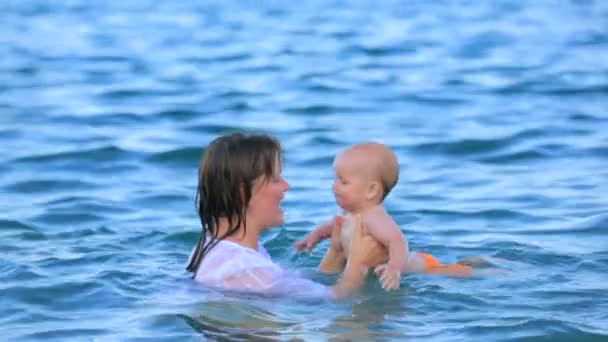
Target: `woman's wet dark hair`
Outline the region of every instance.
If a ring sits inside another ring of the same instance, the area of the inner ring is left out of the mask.
[[[246,227],[246,211],[251,198],[254,181],[261,177],[266,181],[272,177],[275,171],[275,162],[282,159],[281,144],[274,138],[266,134],[248,133],[232,133],[215,139],[209,144],[204,153],[199,167],[198,184],[196,199],[196,205],[202,227],[201,236],[187,266],[187,270],[196,274],[201,261],[207,253],[221,240],[236,233],[239,227]],[[229,228],[226,233],[219,236],[218,227],[220,217],[228,220]]]

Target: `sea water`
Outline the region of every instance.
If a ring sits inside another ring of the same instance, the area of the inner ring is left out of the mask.
[[[0,3],[0,337],[6,341],[283,340],[422,340],[426,341],[607,340],[608,333],[608,4],[603,1],[386,1],[281,2],[217,1],[7,1]],[[185,271],[186,260],[201,231],[194,207],[198,163],[205,145],[221,134],[242,129],[268,132],[281,140],[285,152],[284,175],[291,186],[283,203],[287,223],[265,233],[262,240],[277,263],[329,284],[334,280],[314,273],[328,243],[322,243],[310,254],[296,254],[290,245],[337,212],[331,193],[333,156],[347,145],[373,139],[393,147],[401,165],[399,182],[385,204],[414,249],[431,253],[446,263],[477,255],[496,265],[489,274],[466,279],[412,275],[403,278],[400,290],[386,294],[372,277],[358,295],[339,303],[311,303],[285,299],[234,298],[200,289]]]

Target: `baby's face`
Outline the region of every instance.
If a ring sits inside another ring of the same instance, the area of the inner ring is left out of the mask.
[[[368,163],[366,166],[365,160],[358,155],[346,153],[338,156],[334,163],[335,177],[333,187],[332,187],[337,204],[346,211],[355,212],[361,209],[366,201],[366,195],[371,183]]]

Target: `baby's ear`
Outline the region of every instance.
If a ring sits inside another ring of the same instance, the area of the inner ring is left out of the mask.
[[[371,182],[369,186],[367,195],[367,199],[370,200],[372,199],[381,193],[382,189],[382,188],[379,182]]]

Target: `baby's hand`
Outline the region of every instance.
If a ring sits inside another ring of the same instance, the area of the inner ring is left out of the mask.
[[[399,268],[386,263],[378,266],[375,268],[375,272],[378,276],[383,288],[388,291],[398,289],[400,285],[401,272]]]
[[[311,232],[313,233],[308,234],[305,239],[297,241],[293,244],[293,246],[296,250],[301,251],[305,250],[309,253],[319,241],[320,240],[315,233],[316,232]]]
[[[305,250],[309,253],[312,249],[317,243],[323,239],[329,238],[335,231],[334,227],[337,225],[341,226],[343,219],[341,216],[335,216],[334,219],[329,222],[318,227],[314,231],[307,235],[305,239],[297,241],[293,244],[294,248],[299,251]]]

